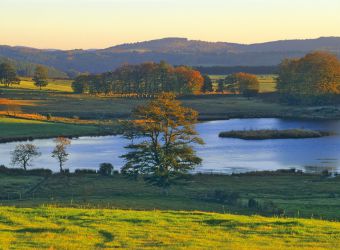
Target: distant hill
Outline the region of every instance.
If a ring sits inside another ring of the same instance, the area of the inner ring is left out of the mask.
[[[185,38],[167,38],[156,40],[134,43],[118,45],[110,48],[93,50],[70,50],[66,51],[53,49],[45,50],[23,47],[0,46],[0,56],[12,59],[18,61],[22,61],[37,64],[43,64],[64,72],[70,75],[74,75],[79,72],[86,72],[97,73],[111,70],[125,63],[133,64],[148,61],[153,61],[157,62],[164,60],[174,65],[209,66],[274,66],[278,64],[285,58],[300,57],[311,51],[318,50],[326,50],[340,55],[340,37],[322,37],[317,39],[297,40],[286,40],[246,45],[233,43],[221,42],[209,42],[194,40],[189,40]]]

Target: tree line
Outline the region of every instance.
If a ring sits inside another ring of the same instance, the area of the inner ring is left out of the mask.
[[[185,94],[198,94],[202,92],[205,81],[200,72],[186,66],[181,66],[175,67],[165,62],[155,63],[149,62],[136,65],[124,65],[114,71],[96,75],[82,75],[77,77],[74,81],[72,85],[74,92],[78,93],[101,94],[109,95],[113,94],[122,95],[135,95],[139,97],[148,97],[156,95],[163,92],[171,92],[182,95]]]

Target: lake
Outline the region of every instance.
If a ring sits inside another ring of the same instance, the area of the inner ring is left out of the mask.
[[[261,118],[259,119],[235,119],[219,121],[211,121],[197,124],[196,128],[205,142],[205,145],[196,147],[197,153],[203,160],[203,165],[196,168],[195,172],[222,173],[227,174],[254,171],[284,169],[294,168],[303,170],[307,172],[317,172],[327,169],[331,171],[338,171],[340,167],[339,157],[340,153],[340,136],[336,135],[328,137],[308,139],[293,139],[248,141],[237,139],[219,138],[218,134],[222,131],[252,129],[280,129],[299,128],[338,132],[340,135],[340,121],[285,120],[272,118],[268,119]],[[118,157],[125,152],[124,146],[129,142],[119,136],[106,136],[104,137],[83,137],[72,140],[72,144],[69,149],[70,157],[65,167],[73,171],[78,168],[97,169],[100,163],[107,162],[112,163],[117,170],[123,165],[123,161]],[[55,159],[50,157],[54,144],[52,139],[43,139],[32,142],[40,148],[42,156],[34,161],[32,168],[48,168],[58,172],[58,164]],[[19,142],[11,143],[0,144],[0,163],[9,166],[11,152]]]

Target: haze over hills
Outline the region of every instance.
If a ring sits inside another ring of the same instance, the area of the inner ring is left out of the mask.
[[[271,66],[279,64],[285,58],[299,57],[311,51],[318,50],[326,50],[334,53],[340,56],[340,37],[322,37],[317,39],[297,40],[286,40],[254,44],[249,45],[223,42],[209,42],[194,40],[189,40],[185,38],[167,38],[149,41],[119,45],[104,49],[78,50],[70,50],[66,51],[62,50],[50,49],[46,50],[23,47],[0,46],[0,56],[17,61],[36,64],[41,64],[49,66],[72,75],[78,72],[86,72],[97,73],[111,70],[125,63],[133,64],[148,61],[153,61],[157,62],[164,60],[172,64],[177,65],[183,64],[194,66]]]

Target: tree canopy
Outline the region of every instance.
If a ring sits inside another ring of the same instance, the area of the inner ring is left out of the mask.
[[[38,147],[32,144],[18,144],[13,152],[11,152],[12,157],[11,161],[12,165],[18,165],[24,169],[26,171],[28,166],[31,166],[31,161],[32,163],[33,158],[40,156],[41,154],[39,151]]]
[[[141,175],[149,182],[154,185],[161,187],[165,190],[167,190],[175,178],[184,173],[192,169],[197,165],[201,163],[201,159],[197,157],[192,146],[194,144],[204,144],[193,127],[197,120],[197,112],[189,108],[183,107],[179,101],[175,99],[175,94],[164,93],[159,95],[156,99],[143,106],[138,107],[134,112],[134,120],[125,123],[125,127],[124,136],[133,141],[126,147],[129,152],[121,157],[125,159],[126,163],[122,170],[123,173],[130,175]]]
[[[259,91],[259,82],[256,75],[240,72],[241,73],[237,73],[229,75],[224,79],[220,80],[219,85],[219,89],[223,91],[226,89],[229,92],[237,94],[241,94],[248,97],[256,95]]]
[[[112,72],[108,72],[98,75],[82,75],[76,78],[72,85],[73,89],[76,93],[104,94],[135,95],[140,97],[153,96],[163,92],[173,92],[179,94],[197,94],[201,92],[204,80],[201,74],[197,71],[185,66],[174,67],[164,62],[158,63],[145,63],[137,65],[124,65]]]
[[[7,63],[1,63],[0,66],[0,83],[6,86],[7,87],[11,86],[13,84],[20,84],[20,80],[18,77],[15,69],[11,64]]]
[[[48,80],[47,82],[48,76],[48,72],[47,68],[46,68],[42,66],[37,66],[34,73],[33,80],[36,86],[40,88],[41,91],[42,87],[46,87],[48,84]]]
[[[301,102],[315,98],[340,93],[340,62],[336,56],[327,52],[313,52],[299,59],[285,59],[280,65],[277,89],[281,96],[288,98],[292,98]]]

